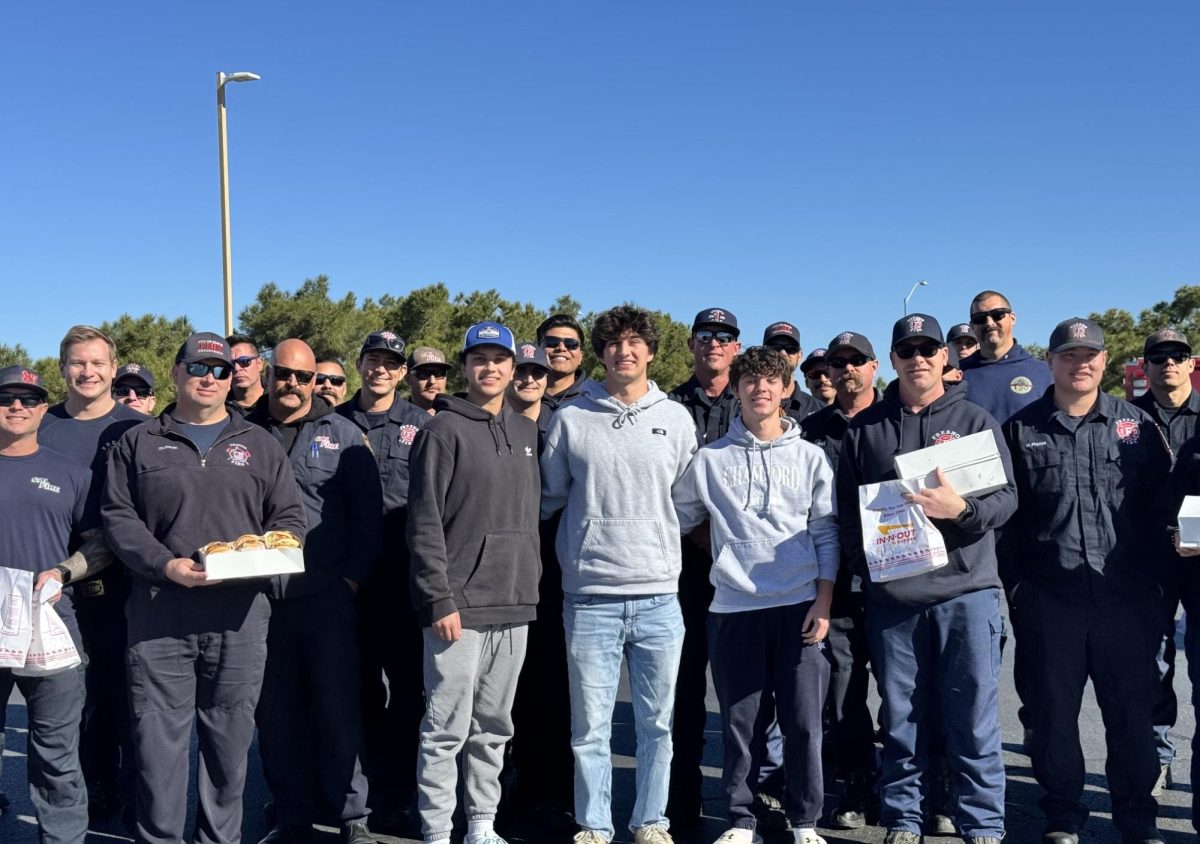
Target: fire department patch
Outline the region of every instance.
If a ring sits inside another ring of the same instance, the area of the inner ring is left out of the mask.
[[[23,383],[30,384],[37,384],[38,380],[38,375],[34,372],[23,370],[21,375]]]
[[[923,317],[919,316],[910,316],[907,321],[908,328],[910,332],[917,332],[922,330],[925,321]]]
[[[844,332],[837,337],[835,341],[835,345],[840,346],[849,344],[853,341],[854,335],[850,332]]]
[[[1134,444],[1138,442],[1140,435],[1140,423],[1136,420],[1127,418],[1117,419],[1114,425],[1116,434],[1119,441],[1126,444]]]
[[[1087,324],[1080,322],[1070,324],[1069,329],[1071,337],[1075,339],[1081,339],[1085,337],[1087,333]]]
[[[251,454],[250,450],[242,444],[235,443],[230,445],[225,449],[229,462],[233,465],[243,467],[248,465],[250,460]]]
[[[398,440],[401,444],[411,446],[419,429],[413,425],[404,425],[399,428]]]
[[[1019,395],[1025,395],[1032,391],[1033,385],[1032,380],[1025,376],[1016,376],[1010,383],[1010,387],[1011,391]]]
[[[946,430],[933,434],[931,438],[931,444],[934,445],[943,444],[960,438],[961,435],[958,432]]]
[[[535,358],[537,349],[536,347],[530,344],[523,344],[519,350],[523,360],[531,360]]]

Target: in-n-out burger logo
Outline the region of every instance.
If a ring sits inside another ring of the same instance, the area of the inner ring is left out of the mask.
[[[225,347],[224,343],[212,340],[198,340],[196,345],[199,352],[206,352],[220,354],[225,353]]]
[[[36,485],[38,489],[43,490],[57,494],[61,494],[61,490],[60,486],[52,484],[46,477],[35,476],[30,479],[31,484]]]

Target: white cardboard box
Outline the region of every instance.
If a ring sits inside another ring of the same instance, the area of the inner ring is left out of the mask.
[[[954,490],[964,496],[979,496],[1004,487],[1008,482],[992,430],[979,432],[894,457],[895,469],[900,479],[918,479],[925,488],[936,486],[935,469],[940,466]]]
[[[1186,548],[1200,548],[1200,496],[1185,496],[1178,514],[1178,522],[1180,546]]]
[[[201,562],[204,566],[207,580],[223,580],[265,577],[304,573],[304,563],[303,550],[294,548],[281,548],[279,549],[257,549],[225,552],[209,555],[201,554]]]

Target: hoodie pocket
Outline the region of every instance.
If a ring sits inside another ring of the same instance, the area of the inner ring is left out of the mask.
[[[673,568],[668,558],[667,547],[659,521],[654,519],[591,519],[588,523],[579,554],[581,576],[609,583],[660,580],[672,577]]]
[[[536,533],[518,532],[486,533],[477,564],[462,588],[465,605],[473,608],[496,607],[511,607],[537,604],[540,561],[538,537]]]
[[[781,542],[771,539],[735,541],[724,544],[714,563],[714,586],[745,594],[766,597],[784,595],[798,591],[807,584],[815,582],[818,572],[815,550],[810,536],[806,530]]]

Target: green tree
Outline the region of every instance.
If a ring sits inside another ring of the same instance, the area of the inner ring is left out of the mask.
[[[0,344],[0,367],[6,367],[12,365],[21,365],[29,368],[32,362],[26,349],[19,344],[13,346],[9,346],[5,344]]]
[[[1165,327],[1176,328],[1194,340],[1200,339],[1200,286],[1186,285],[1178,288],[1172,301],[1161,301],[1149,308],[1142,310],[1136,320],[1130,313],[1122,309],[1109,309],[1102,313],[1094,313],[1089,317],[1098,323],[1104,331],[1108,357],[1108,362],[1101,387],[1114,395],[1124,396],[1124,366],[1129,360],[1140,359],[1145,338],[1150,334]]]
[[[194,330],[188,318],[183,316],[172,319],[162,315],[146,314],[136,317],[126,313],[111,322],[103,322],[99,328],[115,342],[119,364],[137,363],[149,369],[155,379],[157,402],[157,407],[160,411],[175,399],[175,387],[170,375],[178,349]]]

